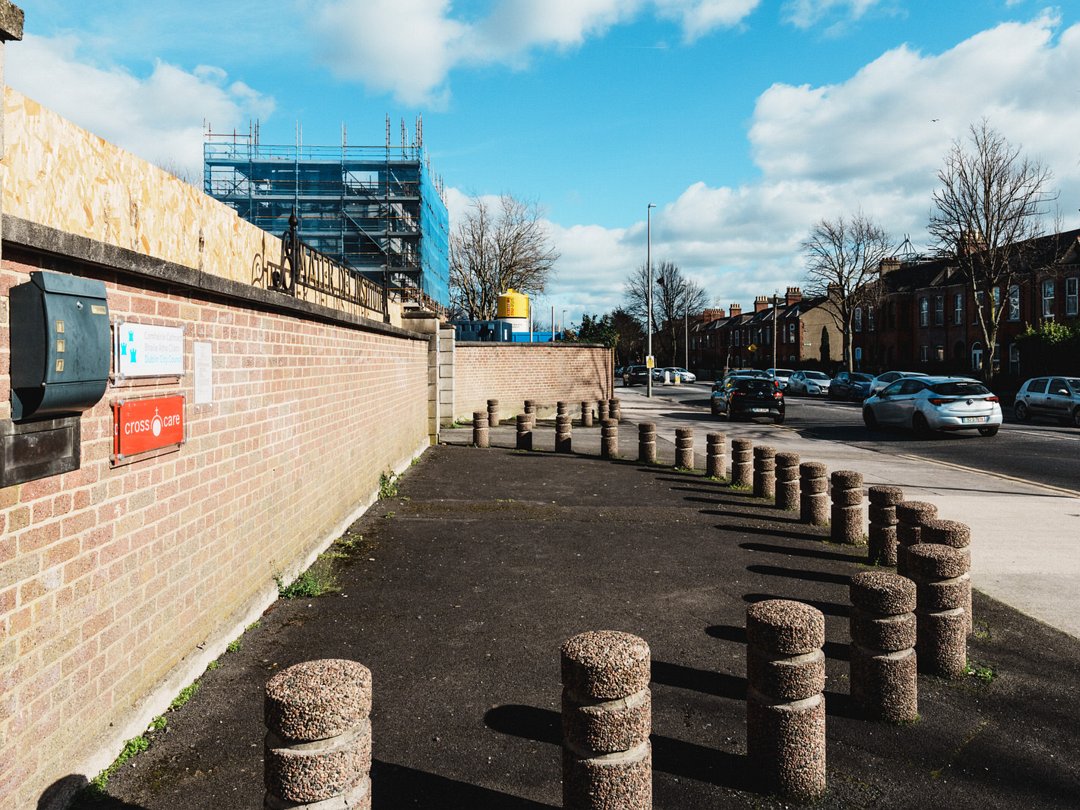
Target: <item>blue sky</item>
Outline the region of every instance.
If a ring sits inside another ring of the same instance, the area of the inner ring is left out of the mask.
[[[1080,227],[1080,1],[1051,5],[1023,0],[517,0],[308,0],[183,4],[150,0],[25,2],[27,40],[6,47],[8,83],[76,122],[145,158],[198,176],[204,120],[220,133],[261,120],[263,143],[292,143],[299,121],[305,143],[337,144],[344,123],[351,143],[383,143],[385,115],[391,115],[393,137],[422,114],[425,146],[447,186],[452,219],[473,196],[508,192],[540,205],[562,259],[539,309],[570,321],[620,305],[624,277],[645,258],[645,210],[652,201],[653,259],[671,259],[705,288],[711,302],[724,307],[803,282],[799,243],[818,219],[861,211],[874,217],[900,241],[908,233],[918,248],[927,248],[925,225],[942,155],[980,117],[1053,169],[1063,227]]]

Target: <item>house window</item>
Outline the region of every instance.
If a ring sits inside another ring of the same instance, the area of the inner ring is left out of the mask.
[[[919,323],[920,327],[925,327],[929,325],[929,300],[924,297],[919,299]]]
[[[953,297],[954,310],[953,317],[953,323],[960,326],[963,322],[963,303],[964,297],[963,293],[955,293]]]
[[[876,327],[875,318],[875,311],[873,307],[869,307],[867,310],[867,323],[868,331],[874,332]]]
[[[992,320],[999,320],[998,316],[1000,312],[1001,302],[1001,287],[996,286],[991,289],[991,296],[993,304]]]
[[[1080,278],[1074,276],[1065,279],[1065,314],[1070,317],[1074,317],[1080,314]]]
[[[1007,317],[1009,321],[1019,321],[1021,316],[1020,313],[1020,290],[1019,285],[1011,285],[1009,288],[1009,294],[1007,304]]]
[[[944,346],[940,345],[935,346],[934,353],[934,357],[936,362],[943,362],[945,359],[945,353]]]
[[[1042,282],[1042,316],[1051,320],[1054,316],[1054,304],[1055,282],[1051,279],[1047,279]]]
[[[929,358],[929,345],[924,344],[920,346],[920,361],[924,363],[928,362]]]
[[[740,332],[737,330],[733,332],[733,342],[735,346],[740,346]]]
[[[797,342],[797,324],[793,322],[788,324],[788,328],[789,342],[793,344]]]
[[[855,332],[862,332],[863,324],[863,311],[861,307],[856,307],[853,314],[853,327]]]
[[[1009,347],[1009,369],[1011,374],[1019,375],[1020,357],[1019,348],[1019,344],[1015,342],[1012,342]]]
[[[935,326],[940,326],[944,324],[944,302],[945,300],[943,295],[935,296],[934,321]]]
[[[983,365],[983,348],[981,342],[977,342],[972,345],[971,352],[971,370],[977,372],[981,372]]]
[[[974,291],[974,303],[972,317],[972,324],[975,325],[979,324],[980,313],[983,307],[984,299],[984,294],[982,290]]]

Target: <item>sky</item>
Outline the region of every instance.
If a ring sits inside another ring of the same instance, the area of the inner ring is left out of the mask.
[[[649,230],[653,261],[670,260],[704,288],[711,306],[751,305],[755,297],[805,284],[805,261],[799,246],[817,221],[861,213],[881,223],[899,245],[907,236],[920,253],[933,249],[925,230],[944,153],[982,119],[1050,169],[1057,198],[1048,214],[1064,229],[1080,226],[1080,0],[1051,4],[1027,0],[299,0],[176,3],[172,0],[24,0],[25,40],[6,45],[6,79],[13,87],[115,144],[199,182],[204,132],[246,132],[257,119],[263,144],[281,143],[338,144],[383,145],[388,114],[395,143],[422,116],[424,146],[445,184],[452,228],[476,197],[508,193],[538,206],[560,259],[547,291],[533,300],[536,319],[569,325],[622,305],[627,275],[645,263]]]

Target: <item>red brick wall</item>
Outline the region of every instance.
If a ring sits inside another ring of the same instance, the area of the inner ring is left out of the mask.
[[[376,493],[381,472],[404,465],[427,445],[427,342],[249,308],[245,305],[137,286],[105,274],[112,317],[185,328],[185,378],[110,387],[103,401],[82,416],[82,465],[80,470],[0,490],[0,807],[33,807],[48,785],[70,773],[92,776],[117,753],[116,736],[146,713],[146,696],[169,680],[191,681],[193,660],[229,639],[240,622],[275,595],[274,575],[293,575]],[[114,468],[110,463],[112,423],[109,403],[118,397],[186,393],[187,443],[178,451]],[[0,275],[0,404],[9,401],[7,290],[26,280],[29,269],[5,258]],[[212,405],[193,405],[192,342],[212,344],[214,401]]]
[[[454,370],[455,401],[454,414],[455,419],[470,419],[474,410],[485,410],[488,398],[499,399],[502,419],[522,412],[524,399],[536,400],[540,413],[553,412],[558,401],[567,401],[576,405],[584,400],[594,400],[613,397],[613,356],[611,350],[602,346],[567,343],[458,343],[455,349]]]

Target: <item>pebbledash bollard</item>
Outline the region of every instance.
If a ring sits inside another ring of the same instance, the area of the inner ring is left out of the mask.
[[[863,478],[860,473],[847,470],[833,471],[831,478],[831,538],[833,542],[851,545],[862,545],[864,540],[863,519]]]
[[[495,399],[487,399],[487,412],[488,424],[490,428],[499,427],[500,423],[499,414],[499,400]]]
[[[680,469],[693,470],[695,465],[694,442],[693,428],[687,427],[680,427],[676,429],[676,447],[675,468]]]
[[[905,555],[911,578],[916,582],[917,650],[919,671],[949,679],[964,677],[967,662],[966,653],[968,623],[964,606],[970,587],[968,558],[955,548],[945,545],[923,542],[907,548]]]
[[[610,419],[604,419],[601,424],[601,457],[609,459],[618,458],[618,422]]]
[[[564,401],[558,401],[556,405],[556,416],[563,416],[567,415],[568,411],[568,404]]]
[[[901,501],[895,505],[897,521],[897,556],[896,567],[897,573],[906,576],[910,576],[907,565],[906,556],[908,548],[921,542],[921,527],[925,522],[937,518],[937,507],[930,503],[918,501]]]
[[[800,522],[816,526],[825,526],[829,521],[828,482],[826,465],[819,462],[802,462],[799,467],[800,473]]]
[[[566,641],[561,647],[563,759],[563,807],[575,810],[650,810],[652,806],[651,715],[651,694],[649,690],[651,659],[646,641],[628,633],[613,631],[594,631],[580,634]]]
[[[732,439],[731,444],[731,461],[730,486],[737,488],[748,489],[753,486],[753,462],[752,458],[753,448],[752,441],[747,439]]]
[[[918,717],[916,639],[916,585],[911,580],[890,572],[880,571],[865,571],[852,576],[849,587],[853,607],[850,619],[851,648],[850,673],[850,689],[852,698],[866,718],[896,723],[914,722]]]
[[[746,612],[747,656],[747,753],[750,765],[762,781],[762,787],[797,801],[812,800],[822,795],[826,790],[825,663],[822,647],[824,643],[824,616],[819,610],[798,602],[777,599],[754,603]]]
[[[775,463],[776,449],[770,446],[760,445],[753,448],[753,492],[755,497],[773,500],[775,496]]]
[[[638,424],[638,461],[642,463],[652,464],[656,464],[656,427],[655,423],[649,422],[644,422]]]
[[[921,539],[923,543],[939,544],[949,546],[958,550],[966,558],[969,571],[971,562],[970,553],[971,533],[969,527],[965,523],[949,520],[932,519],[923,522],[921,532]],[[967,620],[969,635],[973,630],[972,595],[969,574],[964,574],[961,579],[965,580],[966,584],[962,585],[964,592],[964,608]]]
[[[608,402],[609,408],[608,413],[610,418],[622,422],[621,404],[621,400],[617,398],[611,398]]]
[[[608,403],[607,399],[601,399],[596,401],[597,416],[597,420],[602,423],[605,420],[609,418]]]
[[[592,405],[591,401],[581,401],[580,405],[581,411],[581,423],[582,427],[593,427],[593,420]]]
[[[726,435],[721,432],[709,432],[706,437],[706,476],[713,479],[723,479],[726,475],[725,463],[726,459]]]
[[[900,487],[875,485],[868,488],[869,506],[868,563],[874,565],[895,566],[897,561],[897,526],[896,505],[903,500],[903,491]]]
[[[264,754],[265,810],[333,806],[369,810],[371,806],[371,782],[372,736],[370,720],[372,680],[370,670],[357,662],[340,659],[325,659],[304,662],[285,669],[270,679],[265,688],[264,718],[267,729]]]
[[[487,413],[484,411],[473,412],[472,437],[472,445],[479,448],[489,448],[489,432],[487,418]]]
[[[528,414],[519,414],[516,418],[516,426],[517,430],[516,439],[516,449],[519,450],[531,451],[533,443],[532,440],[532,424]]]
[[[775,505],[777,509],[790,512],[799,511],[799,470],[800,458],[797,453],[789,452],[776,453],[775,460]]]
[[[536,404],[534,400],[526,399],[523,404],[524,414],[529,418],[531,427],[536,428]]]
[[[555,434],[555,452],[560,453],[572,453],[572,419],[570,415],[566,413],[562,413],[556,415]]]

